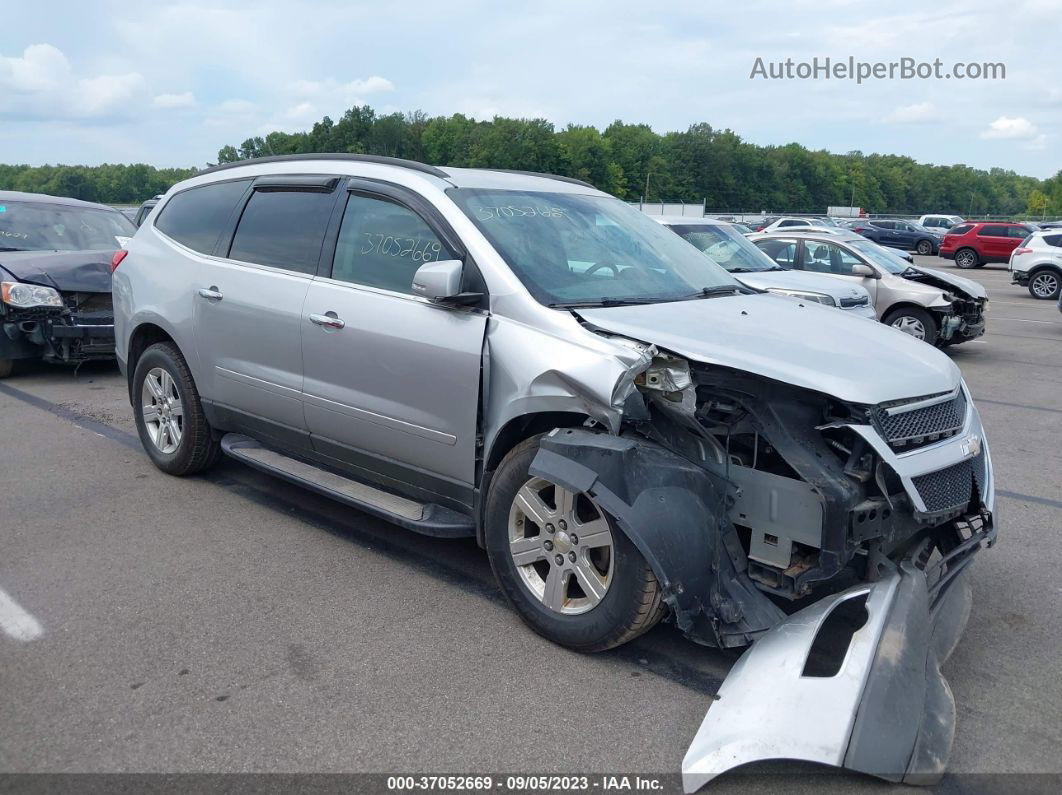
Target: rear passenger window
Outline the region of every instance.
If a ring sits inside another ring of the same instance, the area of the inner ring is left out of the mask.
[[[153,224],[157,229],[174,240],[200,253],[212,254],[219,237],[247,187],[249,180],[237,180],[210,184],[185,190],[171,197]]]
[[[1051,235],[1045,235],[1042,239],[1049,245],[1055,247],[1062,247],[1062,234],[1053,234]]]
[[[419,215],[404,206],[385,199],[352,194],[348,198],[338,237],[332,272],[333,279],[412,295],[413,277],[418,268],[425,263],[455,258],[453,254]]]
[[[978,236],[1008,237],[1007,227],[1000,225],[984,225],[978,233]]]
[[[334,191],[256,190],[252,195],[239,221],[228,256],[236,260],[310,274],[315,273],[327,226],[335,199]]]

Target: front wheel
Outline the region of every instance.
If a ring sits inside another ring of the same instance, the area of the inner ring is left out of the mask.
[[[884,323],[908,334],[931,345],[936,345],[939,332],[936,322],[930,313],[922,309],[911,307],[902,307],[888,313],[884,319]]]
[[[978,266],[980,262],[979,256],[973,249],[965,248],[956,252],[955,257],[956,266],[961,269],[970,269]]]
[[[931,255],[933,250],[933,244],[928,240],[922,240],[917,243],[916,250],[918,254],[925,256]]]
[[[1028,285],[1028,289],[1031,295],[1035,298],[1045,300],[1053,300],[1057,299],[1062,288],[1062,280],[1059,275],[1049,270],[1043,270],[1033,274]]]
[[[205,416],[192,375],[180,351],[171,343],[158,343],[147,348],[137,363],[133,379],[133,395],[136,426],[145,451],[159,469],[176,476],[192,475],[211,466],[218,458],[220,447]]]
[[[530,475],[529,468],[538,450],[538,437],[524,441],[507,454],[491,481],[485,511],[485,542],[492,569],[507,600],[534,631],[554,642],[581,652],[600,652],[626,643],[654,626],[664,613],[661,589],[651,568],[634,545],[592,498]]]

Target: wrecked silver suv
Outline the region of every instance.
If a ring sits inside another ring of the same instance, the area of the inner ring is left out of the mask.
[[[157,467],[180,476],[203,470],[221,453],[422,534],[475,537],[486,550],[503,592],[534,631],[578,651],[599,651],[627,642],[665,618],[697,643],[723,648],[752,647],[733,668],[688,752],[683,771],[690,790],[733,765],[768,757],[811,759],[907,781],[940,775],[950,747],[955,711],[938,667],[960,635],[969,606],[968,566],[978,549],[994,540],[992,467],[980,420],[957,368],[946,356],[906,334],[822,306],[747,289],[687,242],[622,202],[578,181],[541,175],[449,168],[364,156],[315,155],[264,159],[212,169],[174,187],[138,232],[114,275],[116,343],[143,445]]]

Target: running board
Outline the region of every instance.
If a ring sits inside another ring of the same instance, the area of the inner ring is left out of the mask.
[[[475,531],[472,519],[460,513],[434,503],[421,503],[393,494],[275,451],[247,436],[229,432],[222,437],[221,446],[224,453],[254,468],[308,489],[421,534],[438,537],[474,537]]]

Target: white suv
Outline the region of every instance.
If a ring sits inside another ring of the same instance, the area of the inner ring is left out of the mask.
[[[1035,232],[1027,237],[1011,254],[1008,267],[1012,275],[1012,283],[1027,287],[1031,295],[1035,298],[1045,300],[1057,300],[1062,292],[1062,230],[1052,229]]]

